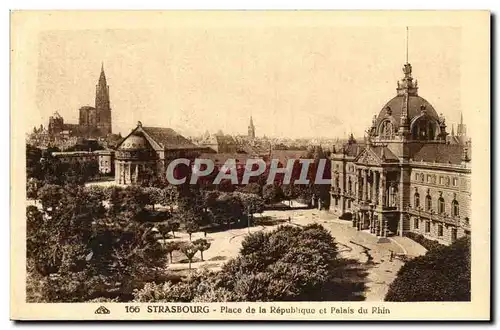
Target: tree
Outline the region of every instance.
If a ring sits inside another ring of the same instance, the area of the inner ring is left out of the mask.
[[[228,226],[232,223],[239,221],[242,217],[244,213],[244,208],[241,200],[238,196],[238,193],[225,193],[221,192],[214,201],[207,202],[208,208],[208,213],[211,220],[215,223],[222,225]]]
[[[180,249],[180,245],[179,242],[173,241],[166,241],[163,246],[166,252],[169,254],[170,258],[170,263],[173,263],[173,257],[172,253]]]
[[[38,198],[41,200],[42,208],[46,211],[49,209],[55,209],[60,203],[63,196],[63,191],[61,186],[52,184],[44,184],[38,191]]]
[[[173,227],[171,222],[167,221],[168,222],[158,224],[157,228],[160,233],[162,237],[163,241],[165,241],[167,236],[170,231],[172,231],[172,227]]]
[[[470,239],[465,236],[451,245],[430,250],[423,256],[416,257],[408,262],[399,270],[396,278],[391,284],[385,298],[385,301],[396,301],[400,302],[417,301],[470,301],[471,297],[471,284],[470,279],[471,273],[470,252]]]
[[[279,202],[283,197],[283,195],[281,189],[278,185],[274,184],[272,185],[267,185],[263,187],[262,194],[264,201],[269,204]]]
[[[26,146],[26,170],[27,178],[35,178],[40,180],[43,179],[42,165],[41,164],[42,152],[40,149],[28,144]]]
[[[291,200],[297,197],[295,188],[293,184],[285,184],[281,186],[281,187],[283,194],[284,199],[288,201],[289,202],[289,206],[291,206]]]
[[[160,203],[161,204],[166,206],[173,205],[177,202],[179,194],[178,193],[177,187],[173,185],[167,185],[166,187],[162,189],[162,199]]]
[[[180,226],[179,222],[171,221],[173,222],[170,222],[171,229],[173,238],[175,238],[175,231],[178,231],[180,227]]]
[[[147,196],[148,201],[151,206],[152,206],[153,210],[155,209],[155,204],[160,204],[164,202],[163,190],[159,188],[153,187],[146,187],[145,189],[144,187],[144,192]]]
[[[193,243],[197,248],[201,255],[201,261],[205,261],[203,259],[203,252],[209,249],[211,245],[206,239],[198,239],[193,242]]]
[[[27,270],[30,277],[37,280],[30,284],[28,301],[62,302],[81,302],[105,296],[110,299],[119,297],[120,301],[129,299],[134,289],[140,288],[147,282],[160,280],[164,273],[167,257],[160,244],[155,238],[151,229],[137,221],[136,217],[131,217],[131,209],[125,206],[130,203],[129,196],[121,191],[113,198],[117,208],[105,209],[100,198],[82,186],[65,186],[45,185],[42,191],[43,207],[41,211],[33,207],[27,209]]]
[[[35,204],[38,197],[38,191],[43,184],[44,183],[40,180],[35,178],[31,178],[26,181],[26,190],[27,198],[35,201]]]
[[[245,193],[255,194],[260,196],[262,188],[261,187],[258,183],[254,182],[250,182],[250,183],[242,187],[239,187],[237,190],[238,192]]]
[[[182,246],[180,250],[185,255],[189,262],[189,270],[191,270],[191,264],[193,259],[195,255],[198,250],[198,247],[195,245],[191,243],[190,243]]]
[[[191,241],[193,233],[198,231],[199,230],[199,226],[196,222],[192,221],[190,221],[185,224],[185,229],[189,236],[190,241]]]

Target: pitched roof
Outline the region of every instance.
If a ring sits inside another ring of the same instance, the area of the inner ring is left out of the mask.
[[[168,149],[184,149],[199,148],[199,147],[172,129],[171,128],[153,127],[142,127],[143,131],[147,133],[151,138],[163,148]]]
[[[345,154],[348,156],[353,157],[355,157],[360,154],[365,147],[365,145],[364,144],[356,143],[348,143],[344,145]]]
[[[217,135],[216,137],[215,135],[216,142],[219,143],[232,144],[236,144],[236,142],[232,136],[226,135]]]
[[[371,149],[379,158],[386,162],[390,162],[399,161],[398,157],[393,154],[391,150],[384,146],[372,146]]]
[[[413,154],[412,159],[415,161],[434,162],[438,163],[442,163],[461,164],[462,158],[463,146],[456,144],[425,144],[418,150]]]
[[[287,163],[289,159],[299,159],[303,157],[307,156],[308,152],[307,150],[272,150],[271,154],[269,158],[272,159],[278,159],[282,164],[286,164]]]
[[[215,165],[219,165],[223,164],[229,159],[233,159],[235,160],[237,164],[246,164],[246,160],[249,159],[256,158],[247,154],[233,153],[202,153],[199,157],[199,158],[204,159],[208,159],[212,160],[215,164]]]

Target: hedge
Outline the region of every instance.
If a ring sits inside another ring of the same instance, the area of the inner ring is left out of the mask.
[[[413,240],[421,245],[428,250],[434,250],[443,247],[444,245],[435,240],[432,240],[425,237],[421,234],[416,233],[412,232],[408,232],[404,234],[406,235],[405,236]]]

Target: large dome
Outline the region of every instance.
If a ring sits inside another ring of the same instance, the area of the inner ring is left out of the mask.
[[[131,150],[143,150],[148,148],[148,143],[145,138],[145,136],[132,134],[124,141],[123,142],[118,149],[126,151]]]
[[[420,116],[422,112],[424,112],[433,119],[437,121],[440,119],[436,111],[433,107],[428,101],[421,97],[417,95],[409,95],[408,106],[408,122],[411,122],[415,117]],[[392,99],[383,107],[378,116],[377,121],[377,128],[384,119],[392,116],[393,122],[399,125],[401,116],[403,109],[404,95],[398,95]]]

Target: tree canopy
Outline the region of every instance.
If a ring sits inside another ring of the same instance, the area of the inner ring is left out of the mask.
[[[458,240],[451,245],[430,250],[423,256],[416,257],[405,264],[399,271],[396,278],[391,284],[385,298],[386,301],[410,302],[415,301],[470,301],[471,297],[470,292],[471,285],[470,280],[471,273],[470,252],[470,239],[465,237]]]

